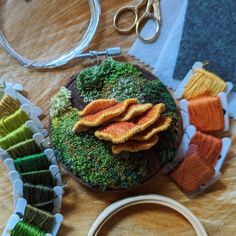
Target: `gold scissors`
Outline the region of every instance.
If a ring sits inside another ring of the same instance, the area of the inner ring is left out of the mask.
[[[135,27],[136,34],[141,40],[147,43],[148,43],[152,42],[158,38],[160,32],[161,24],[161,23],[160,1],[161,0],[143,0],[136,6],[130,6],[124,7],[120,9],[119,10],[114,17],[113,23],[114,29],[121,33],[128,33],[132,31]],[[141,30],[146,20],[149,20],[147,19],[151,19],[155,21],[156,26],[155,33],[149,38],[144,38],[141,34]],[[122,15],[127,12],[130,12],[134,14],[134,21],[132,25],[127,28],[121,28],[118,26],[118,22]],[[146,10],[143,15],[139,18],[139,12],[141,8],[145,6],[146,4]]]

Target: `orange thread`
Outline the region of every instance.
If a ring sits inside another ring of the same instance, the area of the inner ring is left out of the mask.
[[[215,167],[216,163],[220,157],[220,155],[222,148],[222,143],[221,139],[219,139],[210,135],[204,134],[200,132],[196,132],[196,133],[193,137],[190,142],[190,145],[196,145],[198,149],[198,151],[200,155],[208,165],[210,165],[213,167]]]
[[[198,130],[205,132],[211,132],[216,131],[223,130],[224,126],[224,114],[221,102],[219,97],[203,96],[204,97],[200,97],[189,100],[188,105],[190,123],[196,126]]]
[[[190,193],[200,188],[200,186],[201,186],[205,184],[214,176],[215,172],[214,168],[203,160],[203,158],[198,152],[194,152],[194,153],[187,155],[186,156],[181,164],[172,172],[170,176],[183,192],[188,193]]]

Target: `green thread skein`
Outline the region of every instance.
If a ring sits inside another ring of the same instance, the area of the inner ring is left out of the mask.
[[[21,109],[19,109],[12,114],[7,117],[1,119],[0,122],[0,136],[4,136],[20,127],[22,125],[28,120],[31,118]]]
[[[42,171],[37,171],[27,172],[19,175],[24,183],[28,183],[36,185],[43,185],[49,187],[54,187],[55,185],[55,180],[50,171],[48,170],[40,170]]]
[[[30,139],[26,140],[10,147],[10,148],[6,150],[9,155],[14,159],[16,159],[24,156],[33,154],[41,152],[42,150],[39,148],[34,139]]]
[[[33,133],[29,128],[24,125],[22,125],[17,129],[13,131],[3,138],[0,139],[0,147],[6,150],[7,149],[16,144],[19,143],[28,139],[31,139],[33,135]]]
[[[25,211],[23,219],[24,222],[34,226],[43,231],[48,233],[52,233],[51,232],[55,224],[55,220],[54,215],[51,214],[47,212],[36,208],[31,206],[32,205],[27,205]]]
[[[45,236],[46,234],[46,233],[40,230],[33,226],[20,221],[19,221],[11,232],[10,236]]]
[[[53,188],[41,185],[34,185],[26,183],[24,183],[23,188],[23,196],[27,201],[29,204],[35,207],[48,212],[52,212],[54,207],[54,199],[55,197]]]
[[[20,158],[17,158],[14,162],[15,168],[19,173],[23,173],[40,170],[46,170],[49,168],[50,164],[50,162],[44,153],[37,153],[39,154],[35,154]]]

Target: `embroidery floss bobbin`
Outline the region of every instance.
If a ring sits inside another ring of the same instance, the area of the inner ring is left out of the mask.
[[[45,211],[35,208],[28,204],[26,200],[24,198],[20,198],[18,201],[14,211],[14,213],[21,217],[24,222],[34,226],[43,231],[52,234],[52,236],[56,236],[61,224],[63,220],[63,216],[59,213],[57,213],[53,215]]]
[[[205,132],[212,132],[221,130],[225,131],[229,129],[229,117],[227,103],[227,98],[225,93],[221,93],[216,97],[204,96],[195,98],[188,101],[184,99],[180,101],[180,108],[182,117],[183,127],[185,129],[191,124],[196,126],[200,131]]]
[[[174,93],[175,97],[178,99],[184,98],[185,99],[189,99],[200,96],[205,95],[217,96],[219,93],[224,92],[228,95],[231,90],[232,90],[233,86],[234,85],[230,82],[226,82],[220,78],[220,77],[215,74],[204,69],[203,70],[204,63],[200,62],[196,62],[193,66],[192,68],[187,74]]]

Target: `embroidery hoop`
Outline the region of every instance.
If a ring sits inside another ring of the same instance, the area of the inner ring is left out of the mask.
[[[91,14],[89,25],[83,37],[80,41],[75,48],[69,51],[63,55],[53,60],[49,61],[45,61],[39,62],[41,61],[30,60],[17,53],[11,46],[10,44],[5,37],[2,31],[0,31],[0,45],[13,57],[21,64],[26,68],[34,70],[51,69],[59,67],[66,65],[75,60],[76,60],[83,56],[81,55],[88,46],[92,40],[97,30],[99,23],[101,12],[100,0],[88,0],[89,5]]]
[[[127,198],[116,202],[107,207],[104,211],[100,213],[100,214],[92,225],[87,235],[88,236],[97,236],[103,225],[113,216],[117,213],[128,207],[136,205],[145,204],[155,204],[164,206],[170,208],[179,213],[187,219],[194,229],[196,233],[197,236],[207,236],[207,234],[203,226],[197,217],[189,210],[184,206],[178,202],[170,198],[159,195],[153,195],[155,194],[151,195],[144,195],[133,197]]]

